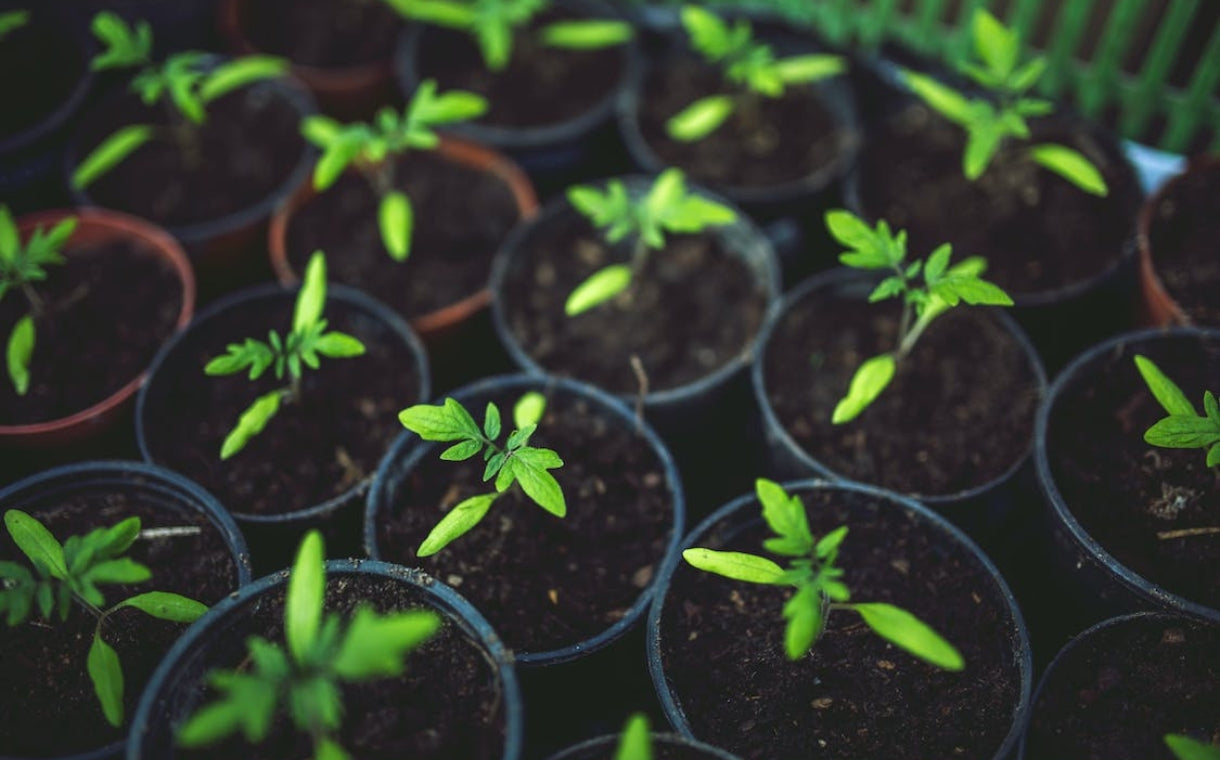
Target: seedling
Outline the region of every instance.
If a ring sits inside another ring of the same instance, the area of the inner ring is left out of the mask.
[[[855,372],[847,394],[837,405],[832,415],[832,424],[848,423],[866,409],[890,383],[900,362],[910,353],[919,338],[935,319],[958,304],[1011,306],[1014,302],[1001,288],[979,276],[986,270],[986,261],[980,257],[971,257],[950,266],[951,245],[946,243],[937,248],[925,261],[907,262],[906,231],[900,231],[895,235],[883,219],[872,230],[860,219],[847,211],[831,210],[825,216],[828,229],[839,242],[852,249],[839,255],[840,262],[851,267],[867,270],[891,270],[892,274],[881,281],[869,296],[870,304],[898,296],[904,300],[895,350],[866,360]],[[917,284],[922,271],[923,285]]]
[[[118,654],[103,638],[105,627],[112,615],[124,608],[133,608],[159,619],[180,623],[191,623],[208,610],[206,605],[178,594],[155,591],[137,594],[107,608],[100,585],[144,583],[152,578],[149,568],[124,555],[140,535],[142,523],[138,517],[130,517],[108,528],[99,528],[80,536],[71,536],[61,545],[44,525],[35,518],[17,509],[9,509],[4,514],[5,526],[17,547],[27,558],[33,570],[14,562],[0,561],[0,612],[6,612],[10,628],[27,620],[36,605],[40,618],[50,622],[54,616],[65,622],[74,605],[91,615],[96,622],[87,658],[87,669],[105,718],[114,727],[122,725],[124,717],[124,679]]]
[[[671,139],[683,142],[696,142],[716,131],[737,111],[749,113],[757,110],[760,98],[774,99],[782,97],[790,86],[808,84],[840,74],[845,70],[845,61],[836,55],[810,54],[777,59],[771,46],[754,41],[751,23],[740,19],[731,26],[717,15],[699,6],[687,5],[682,8],[681,19],[693,47],[706,61],[719,69],[726,83],[734,90],[733,94],[716,94],[696,100],[667,121],[666,130]]]
[[[911,613],[893,605],[882,603],[849,603],[852,594],[843,580],[844,570],[836,565],[840,548],[848,532],[847,526],[841,526],[818,538],[811,533],[802,501],[771,481],[760,478],[756,483],[756,494],[762,506],[762,516],[775,536],[764,540],[763,547],[772,554],[789,558],[787,570],[768,558],[746,553],[694,548],[684,550],[683,558],[697,569],[744,582],[794,587],[795,591],[783,607],[783,615],[786,621],[785,650],[790,659],[797,660],[811,650],[833,610],[855,611],[877,635],[936,667],[951,671],[961,671],[965,665],[960,653],[934,630]]]
[[[301,381],[305,368],[318,369],[319,357],[346,358],[363,355],[365,346],[353,336],[337,331],[327,331],[328,322],[321,317],[326,299],[326,267],[324,255],[319,251],[313,254],[307,266],[305,278],[296,300],[292,329],[283,337],[271,329],[266,343],[250,338],[239,344],[230,344],[225,354],[212,359],[203,369],[208,376],[235,375],[249,368],[249,380],[257,380],[269,369],[273,369],[277,380],[283,380],[286,374],[289,383],[259,397],[242,414],[237,424],[224,440],[220,454],[222,460],[226,460],[243,449],[249,440],[261,432],[283,404],[297,401],[301,394]]]
[[[967,131],[967,140],[963,155],[963,173],[973,182],[982,175],[1008,138],[1029,141],[1032,135],[1025,118],[1047,115],[1054,109],[1050,101],[1026,96],[1045,71],[1046,61],[1038,57],[1019,66],[1020,41],[1016,32],[1008,29],[986,10],[978,9],[973,18],[974,48],[979,62],[964,64],[963,73],[994,94],[995,100],[968,97],[928,76],[907,70],[902,76],[912,91],[934,110]],[[1039,143],[1028,147],[1024,154],[1030,160],[1062,177],[1087,193],[1105,197],[1109,192],[1100,171],[1082,153],[1063,145],[1052,143]]]
[[[565,314],[575,316],[613,298],[628,288],[634,277],[642,271],[650,252],[664,249],[667,233],[695,233],[710,227],[731,224],[737,219],[736,213],[730,208],[687,191],[684,176],[680,170],[672,168],[663,172],[655,181],[647,194],[639,198],[632,198],[621,180],[609,180],[604,193],[590,186],[574,186],[567,191],[568,201],[601,231],[606,242],[613,245],[629,240],[632,247],[630,264],[611,264],[597,271],[575,288],[565,302]]]
[[[1169,734],[1164,736],[1164,742],[1178,760],[1220,760],[1220,746],[1205,743],[1184,735]]]
[[[153,41],[150,25],[142,21],[132,27],[114,12],[104,11],[93,17],[92,30],[106,48],[90,62],[94,71],[137,69],[129,87],[148,106],[161,105],[169,116],[169,125],[133,124],[122,127],[100,143],[75,169],[72,176],[73,188],[83,189],[108,172],[142,146],[154,140],[168,140],[175,144],[189,165],[202,162],[200,132],[207,119],[209,106],[224,95],[257,81],[281,76],[288,67],[282,59],[265,56],[248,56],[213,65],[211,55],[190,51],[177,53],[160,63],[155,63],[151,56]]]
[[[359,605],[345,626],[337,614],[323,615],[326,580],[323,540],[318,531],[310,531],[302,541],[290,573],[284,611],[284,644],[273,643],[255,635],[246,640],[248,660],[238,669],[211,672],[207,680],[222,696],[195,712],[178,731],[177,743],[186,748],[206,747],[240,731],[250,745],[266,740],[277,713],[310,738],[316,760],[346,760],[349,756],[334,738],[343,721],[342,685],[401,676],[406,655],[428,641],[442,625],[438,613],[422,610],[380,615],[368,604]]]
[[[379,197],[378,221],[383,243],[391,257],[397,261],[404,261],[409,254],[414,223],[414,211],[408,196],[398,189],[395,162],[386,157],[403,155],[412,150],[434,150],[440,143],[434,127],[475,118],[486,111],[487,103],[481,96],[463,91],[451,91],[438,96],[435,81],[427,80],[420,85],[400,117],[391,107],[381,108],[372,124],[358,123],[342,125],[326,116],[308,116],[302,124],[302,133],[323,151],[313,175],[313,187],[321,192],[331,187],[349,165],[354,165]]]
[[[517,36],[525,33],[535,16],[551,8],[550,0],[474,0],[470,2],[455,2],[451,0],[388,0],[392,6],[407,18],[457,30],[472,36],[478,45],[486,67],[493,72],[501,71],[510,63]],[[628,23],[613,20],[590,19],[553,22],[537,29],[537,41],[548,47],[572,50],[598,50],[622,45],[633,39],[634,31]]]
[[[10,33],[28,24],[30,16],[29,12],[25,10],[14,10],[8,12],[0,13],[0,40],[3,40]]]
[[[1133,360],[1150,391],[1168,415],[1156,423],[1144,433],[1144,440],[1151,445],[1166,448],[1191,449],[1196,448],[1206,450],[1206,467],[1220,466],[1220,406],[1214,393],[1208,390],[1204,394],[1204,415],[1200,415],[1179,387],[1160,370],[1155,363],[1144,356],[1138,354]]]
[[[614,756],[614,760],[653,760],[653,749],[648,718],[644,713],[635,713],[629,717],[620,736]]]
[[[452,398],[446,398],[442,405],[416,405],[402,411],[398,417],[403,425],[426,441],[456,442],[439,455],[445,461],[464,461],[482,453],[485,463],[483,482],[495,479],[495,491],[470,497],[456,505],[432,530],[417,550],[418,557],[430,557],[472,529],[481,521],[497,498],[515,483],[526,496],[547,512],[561,518],[566,515],[566,502],[561,487],[549,470],[563,466],[563,462],[554,450],[528,446],[537,424],[528,422],[511,433],[503,446],[496,443],[501,433],[501,419],[498,407],[493,402],[487,404],[482,430],[463,406]],[[519,402],[516,416],[523,421],[528,420]]]

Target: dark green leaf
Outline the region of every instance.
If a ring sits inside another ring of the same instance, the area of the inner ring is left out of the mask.
[[[123,693],[124,687],[123,676],[118,656],[114,649],[101,640],[100,632],[95,632],[87,657],[87,669],[97,697],[107,722],[116,727],[121,726],[123,721]]]
[[[155,618],[180,623],[192,623],[208,611],[208,605],[175,593],[155,591],[141,594],[130,598],[119,604],[116,608],[129,607],[138,609]]]
[[[39,571],[61,580],[67,580],[68,574],[63,549],[60,544],[41,522],[21,510],[9,509],[4,513],[4,521],[7,529],[15,544],[30,560]]]
[[[1184,735],[1169,734],[1164,737],[1165,744],[1173,753],[1178,760],[1220,760],[1220,746],[1206,744]]]

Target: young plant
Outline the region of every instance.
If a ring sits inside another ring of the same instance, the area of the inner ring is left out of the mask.
[[[4,513],[5,526],[17,547],[25,555],[33,569],[14,562],[0,561],[0,613],[6,613],[9,627],[25,622],[36,605],[40,618],[50,622],[55,614],[61,621],[66,621],[74,605],[96,620],[86,666],[106,721],[116,727],[122,725],[124,716],[124,679],[118,654],[103,638],[107,622],[120,609],[133,608],[159,619],[180,623],[191,623],[208,610],[206,605],[178,594],[154,591],[134,595],[108,608],[99,586],[109,584],[133,584],[146,582],[152,578],[149,568],[123,555],[140,536],[141,522],[138,517],[128,518],[108,528],[99,528],[80,536],[71,536],[61,545],[40,521],[20,510],[10,509]]]
[[[575,316],[614,297],[629,287],[634,276],[641,272],[650,251],[664,249],[666,233],[695,233],[709,227],[731,224],[738,218],[732,209],[687,191],[683,173],[674,167],[659,175],[647,194],[637,200],[630,197],[624,184],[618,180],[609,181],[604,192],[588,186],[574,186],[567,191],[568,201],[599,229],[607,243],[613,245],[629,240],[632,246],[631,264],[611,264],[597,271],[575,288],[565,302],[565,314]]]
[[[509,434],[503,446],[496,443],[501,433],[501,419],[498,407],[492,402],[487,405],[481,429],[466,409],[454,399],[447,397],[442,405],[416,405],[402,411],[398,417],[403,425],[426,441],[456,442],[439,455],[445,461],[463,461],[481,454],[486,463],[483,476],[484,483],[495,477],[495,492],[471,496],[455,506],[432,530],[417,550],[418,557],[432,556],[475,527],[487,513],[496,499],[515,483],[527,497],[547,512],[561,518],[566,515],[566,501],[560,485],[549,471],[563,466],[563,460],[551,449],[530,447],[529,442],[538,422],[529,422],[519,402],[514,416],[528,423]]]
[[[1054,109],[1049,101],[1027,95],[1045,71],[1046,61],[1038,57],[1019,66],[1020,39],[1015,32],[1006,28],[989,12],[979,8],[973,18],[974,47],[978,62],[965,64],[963,72],[994,95],[996,99],[970,98],[928,76],[905,70],[903,78],[912,91],[934,110],[967,131],[967,140],[963,156],[963,173],[972,182],[981,176],[1007,139],[1031,140],[1031,133],[1025,118],[1047,115]],[[1062,177],[1087,193],[1105,197],[1108,193],[1108,188],[1100,171],[1081,152],[1057,143],[1039,143],[1028,147],[1024,154],[1030,160]]]
[[[105,11],[94,16],[92,30],[106,48],[90,62],[92,70],[138,69],[129,87],[147,106],[162,106],[170,118],[167,125],[132,124],[121,128],[100,143],[74,170],[71,184],[78,190],[86,187],[120,163],[140,147],[154,140],[167,140],[175,144],[189,165],[202,162],[201,129],[207,121],[207,108],[219,98],[256,81],[280,76],[287,70],[287,63],[281,59],[265,56],[248,56],[213,65],[211,58],[207,53],[188,51],[174,54],[159,64],[152,60],[152,32],[146,21],[129,27],[116,13]]]
[[[17,227],[7,206],[0,204],[0,302],[11,291],[20,291],[31,309],[18,320],[8,338],[6,354],[7,373],[17,395],[25,395],[28,391],[30,379],[30,366],[36,339],[35,322],[49,307],[33,288],[33,283],[47,279],[46,267],[64,263],[61,251],[75,230],[78,220],[74,217],[65,218],[48,231],[40,225],[23,246]]]
[[[249,380],[257,380],[269,369],[273,369],[276,379],[283,380],[287,374],[288,383],[259,397],[242,414],[237,424],[224,440],[220,454],[222,460],[226,460],[243,449],[249,440],[261,432],[283,404],[293,402],[300,398],[302,377],[305,368],[315,369],[319,368],[319,357],[346,358],[363,355],[365,346],[353,336],[337,331],[327,331],[328,322],[322,316],[326,298],[326,268],[324,255],[319,251],[313,254],[307,266],[304,280],[296,300],[291,331],[283,337],[272,329],[266,343],[250,338],[239,344],[229,344],[226,353],[210,360],[203,370],[209,377],[236,374],[249,369]]]
[[[1220,746],[1205,743],[1184,735],[1169,734],[1164,736],[1164,742],[1178,760],[1220,760]]]
[[[236,670],[212,671],[207,680],[222,696],[194,713],[176,734],[179,746],[190,748],[206,747],[240,731],[248,743],[257,744],[266,739],[277,714],[281,712],[296,729],[310,737],[316,760],[345,760],[349,756],[334,738],[344,718],[341,685],[399,676],[403,672],[405,656],[430,639],[442,625],[438,614],[429,610],[379,615],[366,603],[358,607],[345,625],[336,614],[323,615],[326,580],[323,541],[318,531],[310,531],[300,545],[289,579],[284,611],[284,644],[273,643],[255,635],[247,639],[248,660]]]
[[[721,127],[735,111],[757,111],[759,98],[775,99],[782,97],[789,86],[808,84],[840,74],[845,70],[845,61],[836,55],[810,54],[778,59],[769,45],[754,41],[751,23],[742,19],[731,25],[715,14],[699,6],[687,5],[681,10],[681,19],[693,47],[706,61],[719,69],[726,83],[735,90],[734,94],[719,94],[704,97],[692,103],[667,121],[666,130],[672,139],[684,142],[699,141]]]
[[[633,713],[628,719],[619,738],[613,760],[653,760],[653,749],[648,718],[644,713]]]
[[[473,0],[469,2],[458,2],[454,0],[386,0],[406,18],[461,31],[473,37],[479,48],[487,70],[501,72],[511,60],[516,36],[523,33],[535,16],[551,7],[550,0]],[[538,40],[543,46],[572,50],[598,50],[625,44],[633,38],[634,32],[630,25],[621,21],[599,19],[555,21],[537,30]]]
[[[381,109],[372,124],[358,123],[342,125],[327,116],[308,116],[302,124],[302,134],[322,150],[322,155],[314,170],[313,185],[316,190],[323,191],[331,187],[349,165],[353,165],[367,181],[379,198],[378,217],[382,241],[390,256],[397,261],[404,261],[409,254],[414,223],[414,212],[408,196],[398,189],[395,162],[386,157],[403,155],[412,150],[434,150],[440,142],[433,128],[478,117],[486,111],[487,103],[481,96],[463,91],[451,91],[438,96],[435,81],[427,80],[419,86],[401,116],[389,107]]]
[[[1160,370],[1155,363],[1144,356],[1138,354],[1134,360],[1139,371],[1152,394],[1168,415],[1156,423],[1144,433],[1144,441],[1157,447],[1188,449],[1196,448],[1206,450],[1206,467],[1220,466],[1220,405],[1212,391],[1204,392],[1204,415],[1200,415],[1179,387]]]
[[[756,494],[762,506],[762,516],[775,536],[765,540],[763,546],[770,553],[790,559],[786,569],[768,558],[740,552],[728,552],[702,548],[685,549],[684,560],[699,570],[746,582],[793,587],[795,591],[783,607],[783,615],[786,620],[785,649],[788,657],[795,661],[811,650],[833,610],[854,611],[880,637],[939,668],[952,671],[961,671],[965,664],[959,652],[930,627],[908,611],[886,603],[850,603],[850,590],[843,580],[844,570],[837,565],[839,549],[848,532],[847,526],[841,526],[819,538],[811,534],[804,506],[798,497],[789,495],[780,485],[760,478],[756,483]]]
[[[10,33],[28,24],[30,16],[29,11],[23,10],[15,10],[1,13],[0,14],[0,40],[3,40]]]
[[[895,297],[903,299],[897,346],[894,350],[866,360],[855,373],[846,396],[837,404],[832,415],[832,424],[848,423],[866,409],[889,384],[896,372],[898,364],[908,355],[929,325],[938,317],[959,304],[1011,306],[1014,302],[1001,288],[981,278],[987,262],[981,257],[971,257],[950,266],[951,244],[942,244],[924,261],[906,262],[906,231],[900,231],[895,235],[883,219],[872,230],[860,219],[847,211],[833,210],[826,214],[826,225],[837,241],[852,249],[839,255],[840,262],[851,267],[867,270],[888,270],[893,273],[881,281],[868,298],[870,304]]]

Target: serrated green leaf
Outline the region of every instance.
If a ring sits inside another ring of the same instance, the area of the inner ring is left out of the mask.
[[[756,495],[762,506],[762,514],[765,521],[775,535],[789,540],[795,547],[799,547],[798,555],[807,553],[813,547],[813,536],[809,528],[805,509],[800,499],[787,493],[778,483],[765,479],[757,479],[755,485]]]
[[[77,166],[72,175],[72,186],[78,190],[83,189],[121,162],[136,150],[153,138],[153,128],[146,125],[130,125],[120,129],[104,140]]]
[[[114,649],[104,642],[98,630],[94,635],[87,657],[87,669],[97,697],[107,722],[116,727],[122,726],[124,713],[123,700],[123,676],[118,656]]]
[[[400,412],[399,419],[404,426],[425,440],[446,442],[467,439],[482,439],[482,432],[466,410],[455,399],[447,398],[441,405],[416,405]]]
[[[1030,156],[1034,162],[1051,171],[1090,194],[1102,197],[1108,196],[1108,187],[1100,171],[1080,152],[1061,145],[1048,143],[1030,147]]]
[[[580,314],[613,298],[627,289],[632,282],[632,271],[630,265],[614,264],[600,269],[575,288],[565,301],[565,314],[570,317]]]
[[[634,30],[629,24],[620,21],[596,19],[553,22],[541,28],[541,39],[545,45],[562,49],[585,50],[599,50],[624,44],[633,38]]]
[[[418,549],[416,555],[422,558],[432,556],[475,527],[483,518],[500,493],[479,494],[465,499],[448,512],[430,532]]]
[[[771,560],[747,553],[718,551],[704,548],[691,548],[683,551],[683,559],[697,569],[732,579],[753,583],[774,585],[783,583],[785,573],[781,567]]]
[[[896,363],[892,354],[883,354],[867,360],[858,368],[851,382],[848,393],[836,406],[832,415],[832,424],[841,424],[851,421],[867,408],[886,388],[896,372]]]
[[[27,314],[19,319],[12,330],[7,345],[6,356],[8,374],[17,395],[24,396],[28,391],[30,380],[30,365],[35,345],[35,329],[32,315]]]
[[[724,95],[713,95],[696,100],[666,122],[666,133],[670,138],[680,142],[697,142],[721,127],[733,112],[734,103],[731,97]]]
[[[915,656],[939,668],[954,672],[963,670],[965,666],[964,660],[956,648],[925,623],[909,612],[893,605],[882,603],[865,603],[850,605],[878,635]]]

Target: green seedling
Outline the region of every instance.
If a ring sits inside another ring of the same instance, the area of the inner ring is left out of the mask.
[[[451,91],[438,96],[435,81],[427,80],[420,85],[401,115],[388,107],[381,109],[373,122],[342,125],[329,117],[318,115],[306,117],[302,125],[303,135],[323,151],[314,171],[313,183],[315,190],[324,191],[333,185],[348,166],[354,166],[366,180],[379,198],[378,219],[383,245],[395,261],[404,261],[409,254],[415,215],[409,197],[399,190],[395,162],[386,157],[403,155],[412,150],[434,150],[439,144],[439,138],[433,128],[474,118],[486,112],[487,103],[481,96],[463,91]]]
[[[928,76],[910,71],[903,72],[903,78],[912,91],[934,110],[967,131],[967,140],[963,156],[963,172],[971,182],[982,175],[1008,138],[1029,141],[1031,134],[1026,118],[1049,114],[1054,109],[1050,101],[1026,95],[1046,70],[1046,61],[1038,57],[1019,66],[1020,41],[1017,34],[1004,26],[989,12],[979,8],[973,18],[974,49],[979,62],[966,64],[963,70],[966,75],[994,94],[995,100],[968,97]],[[1080,152],[1060,144],[1040,143],[1028,147],[1023,154],[1036,164],[1055,173],[1091,195],[1107,196],[1108,189],[1101,172]]]
[[[33,569],[14,562],[0,560],[0,613],[5,613],[10,628],[26,621],[35,607],[43,620],[50,622],[54,616],[65,622],[74,606],[92,616],[96,622],[86,662],[87,669],[106,721],[117,728],[124,720],[124,678],[118,654],[103,638],[107,623],[116,612],[125,608],[137,609],[155,618],[178,623],[191,623],[208,610],[206,605],[178,594],[155,591],[137,594],[108,607],[99,586],[110,584],[134,584],[148,582],[152,577],[149,568],[124,555],[140,535],[142,521],[137,517],[128,518],[108,528],[99,528],[80,536],[71,536],[61,545],[43,524],[25,512],[11,508],[4,513],[5,525],[17,548],[25,555]]]
[[[1156,423],[1144,433],[1144,440],[1152,445],[1164,448],[1187,449],[1202,449],[1206,451],[1206,467],[1220,466],[1220,406],[1214,393],[1208,390],[1204,394],[1204,415],[1200,415],[1179,387],[1160,370],[1155,363],[1144,356],[1138,354],[1134,360],[1139,371],[1152,394],[1168,415]]]
[[[846,69],[844,58],[835,55],[811,54],[777,59],[771,47],[754,40],[752,26],[748,21],[740,20],[731,25],[713,13],[699,6],[687,5],[682,8],[681,19],[693,47],[706,61],[720,70],[726,83],[734,90],[734,94],[716,94],[696,100],[668,120],[666,128],[671,139],[683,142],[699,141],[720,128],[733,113],[757,111],[759,98],[781,98],[788,87],[808,84],[840,74]]]
[[[7,206],[0,204],[0,302],[11,291],[20,291],[31,309],[18,320],[10,334],[7,344],[6,361],[8,375],[16,393],[23,396],[28,392],[30,380],[30,365],[35,345],[36,333],[35,322],[49,307],[33,288],[33,283],[47,279],[46,267],[63,264],[62,249],[73,233],[78,223],[77,217],[69,217],[59,222],[48,231],[40,225],[23,246],[17,227]]]
[[[275,330],[270,331],[266,343],[248,337],[243,343],[229,345],[225,354],[212,359],[203,369],[208,376],[232,375],[249,369],[249,380],[257,380],[269,369],[273,369],[277,381],[288,377],[288,383],[259,397],[242,414],[237,424],[224,440],[220,454],[222,460],[226,460],[243,449],[249,440],[260,433],[284,403],[292,403],[300,398],[302,377],[305,368],[315,369],[319,368],[319,357],[344,358],[359,356],[365,352],[365,346],[353,336],[337,331],[327,331],[328,322],[322,316],[326,298],[326,267],[324,255],[319,251],[313,254],[307,266],[304,280],[296,300],[292,328],[283,338]]]
[[[132,124],[122,127],[104,140],[75,168],[71,179],[74,189],[83,189],[114,168],[139,148],[154,140],[167,140],[175,144],[190,166],[202,162],[200,132],[207,119],[209,106],[223,96],[257,81],[280,76],[287,70],[287,63],[281,59],[265,56],[242,57],[212,66],[208,54],[192,51],[176,53],[158,64],[152,60],[152,32],[146,21],[130,26],[114,12],[104,11],[94,17],[91,27],[105,49],[91,60],[91,68],[96,71],[136,69],[129,88],[148,106],[161,106],[170,117],[167,125]]]
[[[367,603],[356,608],[349,621],[341,621],[337,614],[323,615],[326,580],[323,539],[317,531],[310,531],[302,541],[289,576],[284,612],[284,645],[255,636],[246,639],[248,658],[239,669],[212,671],[207,680],[220,696],[194,713],[179,730],[176,742],[187,749],[207,746],[240,732],[251,745],[265,741],[278,714],[311,740],[316,760],[345,760],[350,757],[334,738],[343,720],[342,685],[401,676],[406,655],[428,641],[441,627],[441,617],[433,611],[421,610],[380,615]]]
[[[959,304],[1011,306],[1014,302],[1002,289],[981,277],[986,268],[986,261],[980,257],[971,257],[950,266],[951,244],[942,244],[924,261],[907,262],[906,231],[899,231],[895,236],[884,219],[871,229],[859,218],[847,211],[833,210],[826,214],[826,224],[833,237],[851,250],[840,254],[839,262],[851,267],[866,270],[888,270],[893,272],[878,284],[867,300],[872,303],[892,298],[902,298],[903,305],[898,334],[898,345],[894,350],[866,360],[854,374],[847,394],[837,405],[832,414],[832,424],[848,423],[865,410],[886,388],[896,373],[898,365],[911,351],[919,338],[936,318]]]
[[[633,713],[628,719],[619,738],[613,760],[653,760],[653,749],[648,718],[644,713]]]
[[[453,398],[446,398],[442,405],[415,405],[401,412],[399,418],[403,425],[426,441],[455,442],[439,456],[445,461],[464,461],[481,453],[486,463],[483,476],[484,483],[495,477],[495,491],[470,497],[456,505],[432,530],[417,550],[418,557],[432,556],[475,527],[488,512],[496,499],[516,483],[523,493],[544,510],[560,518],[566,516],[566,501],[560,485],[549,471],[563,466],[563,461],[554,450],[528,446],[538,422],[530,422],[519,402],[514,416],[528,423],[509,434],[503,446],[496,443],[501,433],[501,419],[498,406],[488,402],[481,429],[467,410]],[[536,410],[540,419],[542,410]]]
[[[1220,746],[1205,743],[1184,735],[1169,734],[1164,736],[1164,742],[1178,760],[1220,760]]]
[[[630,264],[611,264],[597,271],[575,288],[565,302],[565,314],[575,316],[611,299],[628,288],[633,278],[641,272],[650,252],[664,249],[667,233],[695,233],[710,227],[731,224],[738,218],[732,209],[689,192],[682,171],[672,168],[659,175],[647,194],[637,199],[632,198],[621,180],[609,180],[604,192],[590,186],[574,186],[567,191],[568,201],[601,231],[606,242],[613,245],[629,240],[632,247]]]
[[[699,570],[750,583],[789,586],[795,589],[782,610],[786,621],[785,648],[788,658],[796,660],[808,653],[825,627],[830,613],[839,610],[856,612],[877,635],[936,667],[951,671],[961,671],[965,664],[959,652],[928,625],[906,610],[886,603],[850,603],[851,593],[843,579],[845,572],[837,564],[840,547],[848,532],[847,526],[841,526],[818,538],[811,533],[802,501],[772,481],[760,479],[755,483],[763,517],[774,536],[765,540],[763,546],[770,553],[789,558],[786,570],[771,559],[746,553],[697,548],[686,549],[683,553],[684,560]]]
[[[29,11],[23,10],[14,10],[8,12],[0,13],[0,40],[2,40],[9,34],[18,29],[23,27],[28,24],[30,17]]]
[[[470,2],[456,2],[452,0],[386,0],[406,18],[461,31],[473,37],[479,48],[486,67],[494,72],[502,71],[510,62],[517,36],[523,34],[535,16],[551,8],[550,0],[474,0]],[[547,47],[572,50],[597,50],[623,45],[634,37],[633,27],[622,21],[599,19],[555,21],[537,30],[537,41]]]

